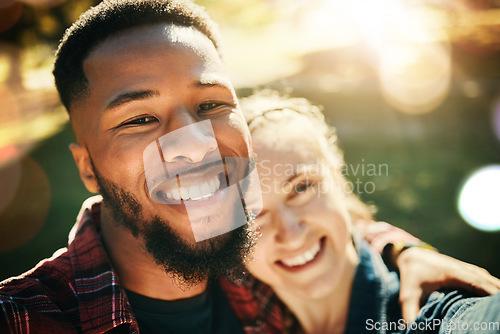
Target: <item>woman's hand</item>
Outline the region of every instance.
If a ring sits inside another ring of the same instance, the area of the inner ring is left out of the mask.
[[[399,297],[402,309],[403,318],[407,321],[413,321],[417,315],[420,308],[425,302],[431,293],[442,288],[453,289],[463,289],[477,294],[482,296],[497,293],[500,289],[500,280],[492,276],[485,269],[458,260],[431,250],[417,247],[412,247],[401,252],[396,261],[397,266],[400,272],[401,288]]]

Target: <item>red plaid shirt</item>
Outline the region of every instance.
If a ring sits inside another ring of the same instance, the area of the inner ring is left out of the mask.
[[[118,283],[118,278],[112,270],[109,260],[98,235],[98,230],[100,219],[100,197],[92,197],[85,202],[74,226],[70,233],[68,247],[58,250],[51,258],[41,261],[36,267],[20,276],[8,279],[0,283],[0,332],[4,333],[8,329],[12,333],[71,333],[75,332],[96,333],[139,333],[138,325],[132,313],[125,295]],[[270,287],[249,276],[235,284],[221,279],[220,283],[234,311],[246,333],[282,333],[284,306],[273,293]]]
[[[93,333],[139,333],[138,325],[132,313],[125,295],[118,283],[118,279],[111,266],[98,234],[100,211],[100,198],[92,197],[84,203],[75,225],[70,233],[68,247],[58,250],[51,258],[41,261],[36,267],[20,276],[8,279],[0,283],[0,332],[23,333],[72,333],[76,332]],[[252,283],[252,288],[243,285],[243,281],[237,286],[221,279],[221,285],[229,300],[246,333],[281,333],[281,305],[274,296],[270,288],[264,285],[253,284],[250,278],[244,280],[247,285]],[[255,293],[256,300],[251,293]]]
[[[12,278],[0,283],[0,333],[7,327],[13,333],[71,333],[75,332],[96,333],[108,332],[114,329],[118,333],[138,333],[138,325],[130,311],[126,298],[118,283],[118,279],[113,271],[94,224],[98,224],[100,207],[94,196],[86,201],[70,234],[68,247],[56,251],[51,258],[41,261],[36,267],[20,276]]]

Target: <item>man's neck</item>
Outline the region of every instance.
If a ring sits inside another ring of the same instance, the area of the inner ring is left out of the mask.
[[[137,238],[133,236],[131,232],[117,223],[104,209],[101,212],[101,238],[114,270],[118,277],[121,286],[126,289],[145,296],[157,299],[168,300],[176,300],[188,298],[201,294],[207,289],[207,281],[196,284],[187,284],[167,274],[164,269],[155,263],[153,257],[146,252],[142,238]]]

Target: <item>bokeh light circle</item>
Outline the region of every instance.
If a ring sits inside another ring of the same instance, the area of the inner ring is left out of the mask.
[[[411,114],[420,114],[432,111],[446,98],[449,89],[451,74],[451,62],[448,48],[444,44],[437,43],[401,44],[396,43],[392,45],[388,45],[380,52],[380,60],[379,73],[382,92],[387,102],[400,111]]]
[[[0,147],[0,183],[2,186],[2,190],[0,193],[0,213],[8,206],[12,199],[18,187],[21,175],[21,167],[20,162],[16,159],[12,159],[8,164],[2,165],[1,163],[2,159],[2,155],[7,155],[9,150]],[[16,154],[15,150],[12,154]]]
[[[44,224],[50,208],[51,198],[51,192],[49,180],[44,170],[37,161],[29,157],[24,157],[20,162],[20,178],[14,195],[10,200],[8,204],[0,213],[0,255],[14,250],[28,243],[38,232]],[[2,168],[0,172],[4,173],[9,171]],[[12,172],[9,172],[6,176],[12,176]]]
[[[495,231],[500,230],[500,165],[490,165],[479,169],[474,172],[465,180],[459,193],[458,202],[458,210],[463,219],[469,224],[475,228],[485,231]]]
[[[20,19],[23,9],[22,3],[18,2],[13,2],[12,5],[10,0],[6,3],[11,5],[4,6],[0,0],[0,32],[7,31],[9,29]]]

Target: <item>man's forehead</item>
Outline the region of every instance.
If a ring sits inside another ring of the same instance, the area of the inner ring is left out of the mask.
[[[122,62],[128,57],[138,57],[143,60],[153,56],[162,58],[165,53],[175,54],[184,59],[189,56],[184,51],[192,52],[194,62],[192,64],[198,67],[197,74],[202,84],[222,84],[228,88],[232,87],[224,64],[210,39],[199,31],[191,27],[187,27],[170,24],[155,24],[128,29],[110,37],[96,47],[89,55],[85,61],[84,68],[87,75],[89,75],[87,64],[105,64],[110,61],[115,64],[115,60]],[[203,60],[201,62],[195,59]]]
[[[175,48],[189,48],[200,56],[206,58],[208,53],[215,53],[220,60],[214,45],[209,38],[199,31],[192,27],[179,26],[171,23],[164,23],[162,24],[147,25],[132,28],[121,31],[109,37],[95,47],[90,53],[89,58],[96,56],[104,56],[110,53],[115,53],[120,50],[140,49],[146,47],[165,45]]]

